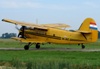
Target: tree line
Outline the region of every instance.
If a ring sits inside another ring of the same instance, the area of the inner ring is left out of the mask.
[[[18,35],[15,33],[3,33],[1,37],[0,38],[7,38],[16,37]]]

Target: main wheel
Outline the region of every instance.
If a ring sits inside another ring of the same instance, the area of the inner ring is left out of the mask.
[[[29,50],[29,45],[25,45],[24,48],[25,50]]]
[[[40,44],[38,42],[36,45],[37,50],[38,49],[40,48]]]
[[[82,45],[82,49],[86,48],[84,47],[86,46]]]

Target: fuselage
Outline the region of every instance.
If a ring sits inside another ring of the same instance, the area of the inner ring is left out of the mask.
[[[91,41],[91,36],[90,35],[92,34],[88,34],[89,36],[90,37],[85,37],[85,35],[79,32],[64,30],[52,28],[47,29],[49,30],[41,29],[37,28],[39,29],[35,28],[31,29],[33,28],[26,28],[24,31],[25,38],[29,40],[37,41],[41,41],[49,43],[53,43],[68,44],[76,44],[87,43]]]

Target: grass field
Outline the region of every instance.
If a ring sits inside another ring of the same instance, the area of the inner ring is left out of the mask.
[[[0,39],[0,48],[23,48],[25,44],[26,43],[23,44],[17,41],[10,39]],[[44,44],[46,45],[41,45],[41,48],[79,48],[80,50],[81,46],[75,45],[67,45],[53,44]],[[86,44],[85,45],[88,50],[88,48],[91,49],[95,49],[93,48],[98,49],[100,49],[100,41],[99,39],[96,43],[92,43]],[[32,45],[32,48],[35,48],[35,45]]]
[[[72,51],[61,51],[55,50],[57,51],[37,50],[27,50],[29,51],[21,50],[16,51],[12,50],[7,51],[5,50],[0,50],[0,66],[15,67],[17,69],[100,69],[100,52],[88,52]],[[23,45],[20,45],[20,43],[12,40],[10,39],[0,39],[0,48],[24,48],[22,47],[26,44]],[[81,47],[82,46],[74,45],[67,45],[51,44],[52,45],[45,44],[47,45],[42,45],[41,48],[47,48],[45,49],[52,48],[76,48],[80,49]],[[86,44],[86,48],[89,49],[100,49],[100,40],[99,40],[95,43]],[[33,46],[30,48],[34,48],[34,44]]]

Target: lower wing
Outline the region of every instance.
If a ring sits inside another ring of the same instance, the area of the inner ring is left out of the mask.
[[[45,41],[39,40],[27,39],[15,37],[12,37],[12,39],[17,40],[21,42],[27,43],[31,42],[32,43],[48,43]]]

